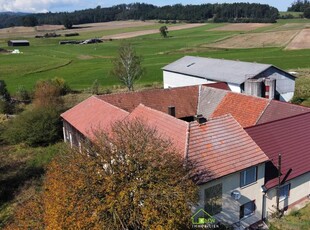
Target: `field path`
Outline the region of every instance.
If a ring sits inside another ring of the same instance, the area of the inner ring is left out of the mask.
[[[144,35],[153,34],[159,33],[159,29],[153,29],[149,30],[145,30],[141,31],[129,32],[117,34],[105,36],[102,37],[102,39],[122,39],[131,38]],[[190,24],[187,24],[178,26],[168,27],[168,31],[174,31],[178,30],[187,29],[198,27],[205,25],[207,24],[205,23],[194,23]]]
[[[310,29],[304,29],[300,31],[297,36],[295,36],[293,40],[286,46],[286,49],[290,50],[303,49],[310,49]]]

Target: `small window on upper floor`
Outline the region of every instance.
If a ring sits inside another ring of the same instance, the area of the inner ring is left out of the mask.
[[[253,183],[257,181],[257,166],[253,166],[255,167],[251,167],[244,170],[240,173],[240,187],[243,187],[249,184]]]

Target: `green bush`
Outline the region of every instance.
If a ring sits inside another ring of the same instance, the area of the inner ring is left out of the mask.
[[[60,93],[61,95],[65,95],[71,92],[71,89],[67,82],[62,78],[56,77],[51,80],[54,85],[59,88]]]
[[[30,94],[26,89],[25,87],[21,85],[22,86],[18,86],[18,88],[15,94],[15,95],[18,100],[25,101],[29,101],[30,99]]]
[[[28,144],[30,146],[44,146],[57,142],[61,137],[61,123],[59,117],[60,113],[58,110],[51,108],[37,108],[31,111],[26,111],[22,113],[14,119],[7,123],[6,127],[1,137],[7,142],[11,144],[24,143]]]

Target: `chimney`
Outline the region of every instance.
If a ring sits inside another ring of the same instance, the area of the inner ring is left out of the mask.
[[[168,106],[168,114],[174,117],[176,116],[175,107],[176,106]]]
[[[198,122],[199,124],[203,124],[206,123],[207,119],[204,117],[202,116],[204,115],[199,114],[195,116],[194,120]]]

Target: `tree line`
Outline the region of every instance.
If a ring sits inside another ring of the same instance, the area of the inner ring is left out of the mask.
[[[139,3],[135,3],[131,4],[122,4],[110,7],[103,8],[99,6],[93,9],[88,9],[71,12],[65,12],[51,13],[53,12],[26,15],[6,14],[0,14],[0,28],[15,26],[33,26],[41,24],[63,24],[69,20],[72,24],[81,24],[88,23],[105,22],[121,20],[175,20],[189,22],[203,22],[210,19],[214,19],[215,22],[276,22],[276,18],[278,17],[278,10],[275,8],[265,4],[251,3],[216,4],[184,5],[179,4],[173,5],[168,5],[160,7],[151,4]]]
[[[297,12],[303,12],[303,17],[308,18],[309,20],[310,16],[310,1],[308,0],[296,0],[298,1],[293,1],[295,2],[290,5],[292,6],[288,8],[288,11]]]
[[[310,6],[310,1],[306,0],[296,0],[298,1],[294,1],[288,9],[287,11],[296,12],[304,12],[306,8],[309,8]]]

